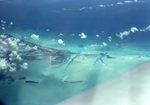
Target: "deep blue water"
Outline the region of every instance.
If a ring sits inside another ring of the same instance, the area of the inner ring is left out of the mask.
[[[6,3],[2,1],[1,0],[0,7],[0,15],[1,15],[0,19],[4,19],[8,21],[12,21],[16,24],[15,25],[20,27],[33,29],[37,29],[37,28],[45,30],[46,29],[50,29],[50,31],[59,32],[70,34],[75,33],[73,34],[78,34],[82,32],[86,33],[90,36],[92,36],[96,34],[100,34],[103,31],[108,34],[119,33],[120,31],[127,30],[132,27],[136,27],[141,28],[148,26],[150,23],[150,16],[149,12],[150,8],[150,4],[149,1],[145,1],[145,3],[133,3],[102,8],[98,8],[98,5],[102,4],[104,5],[111,4],[115,4],[119,1],[117,0],[114,1],[110,0],[93,0],[95,1],[87,0],[81,0],[83,1],[78,0],[74,1],[72,0],[70,1],[66,0],[62,1],[58,0],[57,1],[51,0],[47,1],[41,0],[35,1],[37,0],[27,1],[26,0],[15,2],[15,0],[11,3]],[[95,8],[91,9],[85,9],[81,11],[79,9],[83,7],[94,7],[95,5]],[[65,9],[67,10],[62,10]]]

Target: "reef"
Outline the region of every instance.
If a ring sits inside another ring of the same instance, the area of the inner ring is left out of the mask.
[[[40,83],[38,81],[34,81],[29,80],[24,82],[28,83]]]
[[[50,56],[50,65],[59,65],[59,67],[65,64],[66,64],[65,70],[66,69],[67,69],[70,64],[76,59],[79,57],[84,57],[89,58],[87,57],[94,58],[95,58],[94,66],[99,60],[103,63],[105,62],[101,59],[105,57],[109,59],[115,58],[110,56],[106,53],[92,54],[83,54],[67,51],[69,50],[60,50],[52,48],[50,48],[40,45],[34,43],[28,42],[24,40],[20,40],[16,38],[11,35],[7,34],[0,34],[0,59],[3,59],[4,61],[9,63],[9,66],[7,67],[0,68],[1,69],[11,69],[11,71],[18,69],[20,69],[20,67],[18,66],[16,66],[16,64],[18,65],[24,61],[25,60],[41,60],[37,57],[40,56]]]

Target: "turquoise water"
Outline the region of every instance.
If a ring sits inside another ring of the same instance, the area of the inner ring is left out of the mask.
[[[60,45],[56,42],[49,43],[52,38],[50,37],[47,38],[40,36],[40,40],[36,43],[42,45],[43,42],[46,42],[45,47],[49,47],[53,48],[69,50],[75,52],[80,52],[81,54],[67,67],[70,60],[63,64],[58,65],[54,66],[50,64],[51,56],[36,56],[36,59],[29,59],[25,61],[28,63],[28,69],[22,70],[18,70],[15,72],[4,72],[4,74],[8,76],[12,76],[15,80],[15,81],[9,84],[7,79],[3,82],[1,81],[0,91],[1,91],[0,97],[6,104],[11,105],[42,105],[40,104],[49,105],[54,105],[66,99],[94,86],[103,82],[122,73],[139,64],[149,59],[149,50],[146,50],[147,48],[145,44],[138,47],[133,44],[137,43],[130,43],[120,46],[120,47],[117,46],[110,49],[104,49],[100,52],[99,48],[88,47],[89,45],[87,44],[88,49],[84,49],[76,45],[71,43],[71,45],[67,42],[65,47]],[[105,57],[101,59],[103,59],[104,63],[99,60],[94,66],[94,63],[98,57],[83,55],[86,54],[103,53],[107,52],[111,56],[116,58],[109,59]],[[17,33],[22,33],[29,36],[32,30],[25,31],[20,29],[14,33],[8,30],[8,32],[16,37],[20,38],[20,34]],[[25,80],[37,81],[40,83],[25,83]],[[67,83],[63,81],[84,81],[77,83]],[[28,39],[25,41],[30,41],[34,43],[33,39]],[[22,77],[25,77],[25,79],[18,79]],[[43,34],[47,34],[44,31]],[[143,50],[138,51],[142,48]],[[73,55],[71,58],[75,57]],[[42,31],[39,32],[42,34]],[[125,49],[119,48],[121,47]]]
[[[1,13],[0,22],[1,20],[0,27],[0,100],[7,105],[54,105],[60,102],[86,90],[96,85],[104,82],[150,59],[149,50],[150,52],[150,40],[149,33],[150,35],[149,10],[149,1],[145,0],[132,0],[128,2],[124,0],[106,1],[100,1],[96,0],[92,1],[66,1],[68,0],[60,1],[46,1],[48,0],[40,1],[34,1],[28,2],[25,0],[19,1],[21,0],[0,0],[0,15]],[[52,54],[48,53],[45,55],[40,55],[47,51],[44,50],[40,50],[39,44],[44,48],[51,48],[58,49],[57,53],[54,49]],[[10,34],[17,39],[5,39],[5,34]],[[68,50],[69,54],[65,53],[61,54],[58,52],[63,50]],[[60,63],[52,64],[53,59]],[[24,45],[19,45],[19,43],[23,44],[27,42],[31,42]],[[32,81],[32,83],[26,82],[24,81]],[[20,51],[20,46],[24,46],[22,48]],[[56,57],[59,55],[57,61]]]

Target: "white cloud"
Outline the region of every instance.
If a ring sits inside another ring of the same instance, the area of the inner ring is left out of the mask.
[[[39,47],[35,46],[31,48],[34,50],[37,50],[38,48]]]
[[[32,33],[31,38],[34,39],[32,40],[39,41],[39,35],[33,34]]]
[[[93,44],[88,47],[97,47],[99,45],[95,44]]]
[[[139,29],[140,32],[145,32],[147,30],[143,29]]]
[[[84,10],[86,8],[84,7],[83,7],[78,10]]]
[[[15,72],[16,70],[16,64],[14,63],[12,63],[8,65],[9,67],[9,71],[11,72]]]
[[[124,1],[124,3],[132,3],[132,1]]]
[[[119,34],[116,34],[116,36],[120,37],[122,40],[124,36],[128,36],[131,32],[134,33],[140,31],[141,32],[150,31],[150,25],[149,25],[145,28],[139,29],[135,27],[131,27],[129,31],[120,32]]]
[[[17,55],[16,58],[17,59],[20,61],[22,61],[22,59],[20,55]]]
[[[2,27],[2,30],[5,30],[5,27]]]
[[[107,46],[107,43],[106,42],[102,42],[101,47],[103,47]]]
[[[21,42],[20,41],[19,39],[12,37],[10,37],[6,35],[0,35],[0,70],[8,71],[12,72],[16,71],[17,67],[18,68],[20,61],[24,60],[22,59],[20,54],[17,52],[21,51],[25,51],[25,50],[21,48],[26,46],[25,45],[25,44]],[[30,47],[35,50],[37,49],[37,46],[33,46],[35,47]],[[8,54],[10,55],[5,55]],[[7,60],[6,58],[7,56]]]
[[[112,37],[110,35],[108,38],[109,42],[113,41],[112,40]]]
[[[138,0],[134,0],[134,2],[140,2]]]
[[[10,61],[15,60],[17,55],[18,55],[17,52],[18,51],[11,51],[13,52],[9,54],[9,59]]]
[[[29,38],[25,36],[22,38],[26,39]]]
[[[60,32],[59,36],[63,36],[62,32],[61,34]]]
[[[33,49],[28,45],[25,47],[25,50],[29,51]]]
[[[115,3],[118,5],[123,5],[125,3],[119,2]]]
[[[99,7],[105,7],[105,5],[99,5]]]
[[[96,37],[99,37],[99,35],[96,35]]]
[[[15,63],[11,63],[11,64],[4,58],[0,58],[0,70],[9,70],[10,72],[14,72],[16,69],[16,64]]]
[[[119,5],[121,5],[133,3],[143,3],[144,1],[139,0],[141,1],[137,0],[127,0],[123,1],[123,0],[121,2],[117,2],[112,4],[105,4],[107,5],[100,4],[96,6],[92,6],[91,8],[91,6],[87,7],[82,7],[75,9],[67,9],[69,8],[65,9],[67,8],[62,8],[63,12],[65,10],[66,11],[79,10],[79,11],[83,10],[92,9],[98,8],[111,7]],[[59,11],[53,10],[52,12],[61,12]]]
[[[1,20],[1,22],[5,24],[6,22],[7,21]]]
[[[128,36],[130,33],[130,31],[125,31],[121,33],[120,34],[124,36]]]
[[[25,43],[19,43],[19,46],[25,46]]]
[[[6,42],[2,40],[0,40],[2,45],[5,46],[7,46],[7,42]]]
[[[129,30],[134,33],[137,31],[140,31],[135,27],[133,27]]]
[[[83,39],[87,38],[87,36],[83,33],[79,34],[79,36]]]
[[[7,51],[8,49],[9,51],[8,47],[8,43],[4,41],[1,39],[0,40],[0,53],[6,53]]]
[[[17,60],[22,61],[22,59],[18,53],[16,52],[18,51],[11,51],[13,52],[9,54],[9,59],[10,61]]]
[[[25,47],[25,49],[26,51],[37,50],[37,46],[32,47],[28,45]]]
[[[27,64],[26,62],[22,64],[21,67],[23,69],[27,69],[28,67],[28,62]]]
[[[147,28],[146,26],[146,30],[149,30],[150,32],[150,24]]]
[[[13,25],[13,22],[8,23],[11,25]]]
[[[123,39],[124,36],[128,36],[130,33],[130,31],[126,31],[122,32],[118,33],[120,34],[115,34],[122,39]]]
[[[0,70],[3,70],[8,68],[8,64],[6,63],[8,63],[6,59],[4,59],[0,58]]]
[[[13,37],[9,38],[6,39],[6,40],[11,48],[15,49],[19,48],[18,47],[17,43],[21,41],[20,40]]]
[[[64,41],[62,39],[58,39],[58,43],[64,45],[65,45]]]
[[[6,38],[6,36],[5,35],[1,35],[0,37],[2,38]]]
[[[61,44],[65,42],[61,39],[58,39],[58,43]]]

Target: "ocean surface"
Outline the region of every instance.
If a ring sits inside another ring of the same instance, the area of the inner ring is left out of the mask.
[[[150,15],[150,0],[29,0],[0,0],[0,100],[6,105],[54,105],[60,102],[86,90],[96,85],[104,82],[150,59]],[[49,54],[45,52],[49,50]]]

